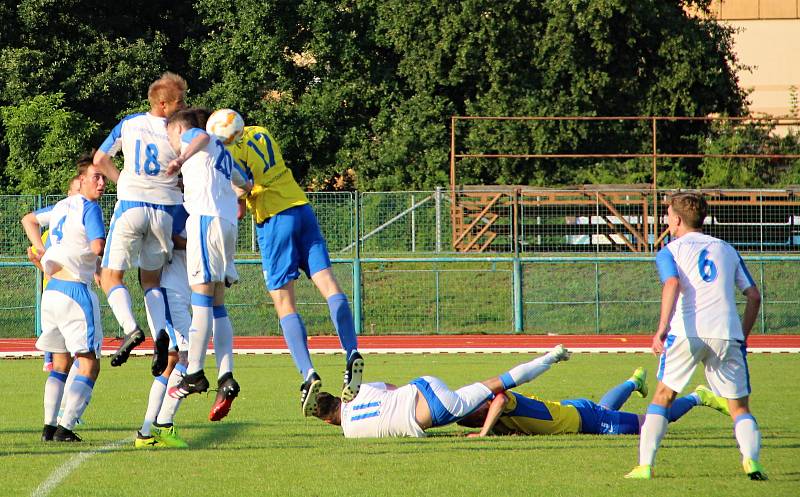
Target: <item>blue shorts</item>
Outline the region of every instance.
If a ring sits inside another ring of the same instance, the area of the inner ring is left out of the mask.
[[[256,226],[258,241],[262,259],[262,267],[266,285],[269,290],[277,290],[300,276],[301,268],[309,278],[318,272],[331,267],[329,253],[313,210],[309,203],[301,206],[292,207],[280,212]]]
[[[580,432],[584,434],[610,434],[614,435],[631,434],[639,434],[639,418],[636,414],[612,410],[603,407],[598,404],[587,399],[562,400],[561,405],[572,405],[577,409],[581,419],[581,428]]]

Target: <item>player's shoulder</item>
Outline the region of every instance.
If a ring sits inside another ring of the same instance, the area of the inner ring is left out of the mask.
[[[124,116],[119,122],[120,126],[126,123],[134,122],[138,120],[142,120],[147,119],[148,113],[142,112],[138,112],[140,113],[135,113]]]

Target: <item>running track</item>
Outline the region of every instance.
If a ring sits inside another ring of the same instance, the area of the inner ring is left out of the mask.
[[[436,335],[421,335],[363,336],[359,337],[359,349],[366,354],[411,353],[512,353],[541,352],[561,343],[575,352],[635,353],[650,353],[651,336],[645,335]],[[800,353],[800,335],[759,335],[749,337],[748,351],[754,353]],[[234,342],[234,352],[241,354],[282,354],[289,353],[281,336],[263,337],[235,337]],[[0,358],[12,358],[40,356],[41,352],[35,349],[35,338],[19,339],[0,339]],[[312,353],[332,354],[341,352],[338,338],[334,336],[309,336],[309,347]],[[112,338],[105,338],[103,345],[103,355],[111,354],[120,343]],[[134,355],[152,354],[152,341],[148,339],[134,351]]]

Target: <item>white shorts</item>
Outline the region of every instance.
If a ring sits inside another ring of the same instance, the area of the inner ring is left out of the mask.
[[[238,275],[234,263],[234,257],[236,248],[237,226],[219,217],[190,215],[186,221],[187,243],[186,250],[188,279],[190,285],[194,285],[215,282],[223,282],[230,285],[238,281]]]
[[[659,362],[658,379],[675,392],[681,392],[690,380],[698,363],[704,363],[705,375],[709,385],[716,395],[729,399],[738,399],[749,395],[751,391],[749,381],[749,372],[746,359],[746,347],[743,341],[668,335]]]
[[[41,316],[42,332],[36,343],[37,350],[55,353],[69,353],[73,356],[79,353],[94,353],[98,359],[101,354],[101,348],[103,336],[99,302],[95,293],[85,283],[55,279],[51,279],[42,295],[41,308]]]
[[[461,388],[456,391],[451,391],[441,379],[430,376],[424,376],[411,381],[410,385],[415,385],[427,402],[431,413],[433,427],[442,426],[453,423],[473,412],[492,396],[491,390],[485,385],[481,383],[475,383]]]
[[[167,320],[167,332],[170,338],[170,348],[174,350],[183,351],[189,351],[188,333],[191,325],[190,300],[190,296],[176,291],[169,288],[162,288],[162,292],[165,298],[165,304]]]
[[[131,201],[118,200],[111,221],[102,263],[102,267],[117,270],[125,270],[135,267],[152,271],[162,268],[172,257],[172,210],[174,206]]]

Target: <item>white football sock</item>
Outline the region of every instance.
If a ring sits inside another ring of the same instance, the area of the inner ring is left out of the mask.
[[[734,423],[734,430],[736,439],[743,458],[759,461],[761,435],[757,423],[751,413],[738,415]]]
[[[164,296],[160,288],[149,288],[144,295],[145,306],[148,323],[153,339],[157,338],[160,331],[166,329],[166,309]]]
[[[646,416],[640,430],[639,465],[653,466],[657,451],[663,438],[667,431],[668,423],[668,408],[659,405],[651,404],[648,408]]]
[[[72,430],[78,420],[83,414],[91,399],[94,385],[95,382],[84,376],[78,375],[68,391],[65,393],[67,397],[67,402],[65,410],[61,420],[60,425],[67,429]]]
[[[134,331],[137,327],[136,321],[132,309],[132,303],[129,291],[124,285],[118,285],[110,290],[107,296],[108,303],[115,317],[125,333],[128,334]]]
[[[154,377],[149,396],[148,404],[143,423],[140,432],[142,436],[147,437],[151,436],[151,425],[155,422],[162,405],[167,389],[168,378],[163,376]]]
[[[65,389],[65,384],[68,374],[55,371],[51,371],[46,381],[44,391],[44,425],[57,426],[57,418],[59,407],[62,401],[63,394]]]

